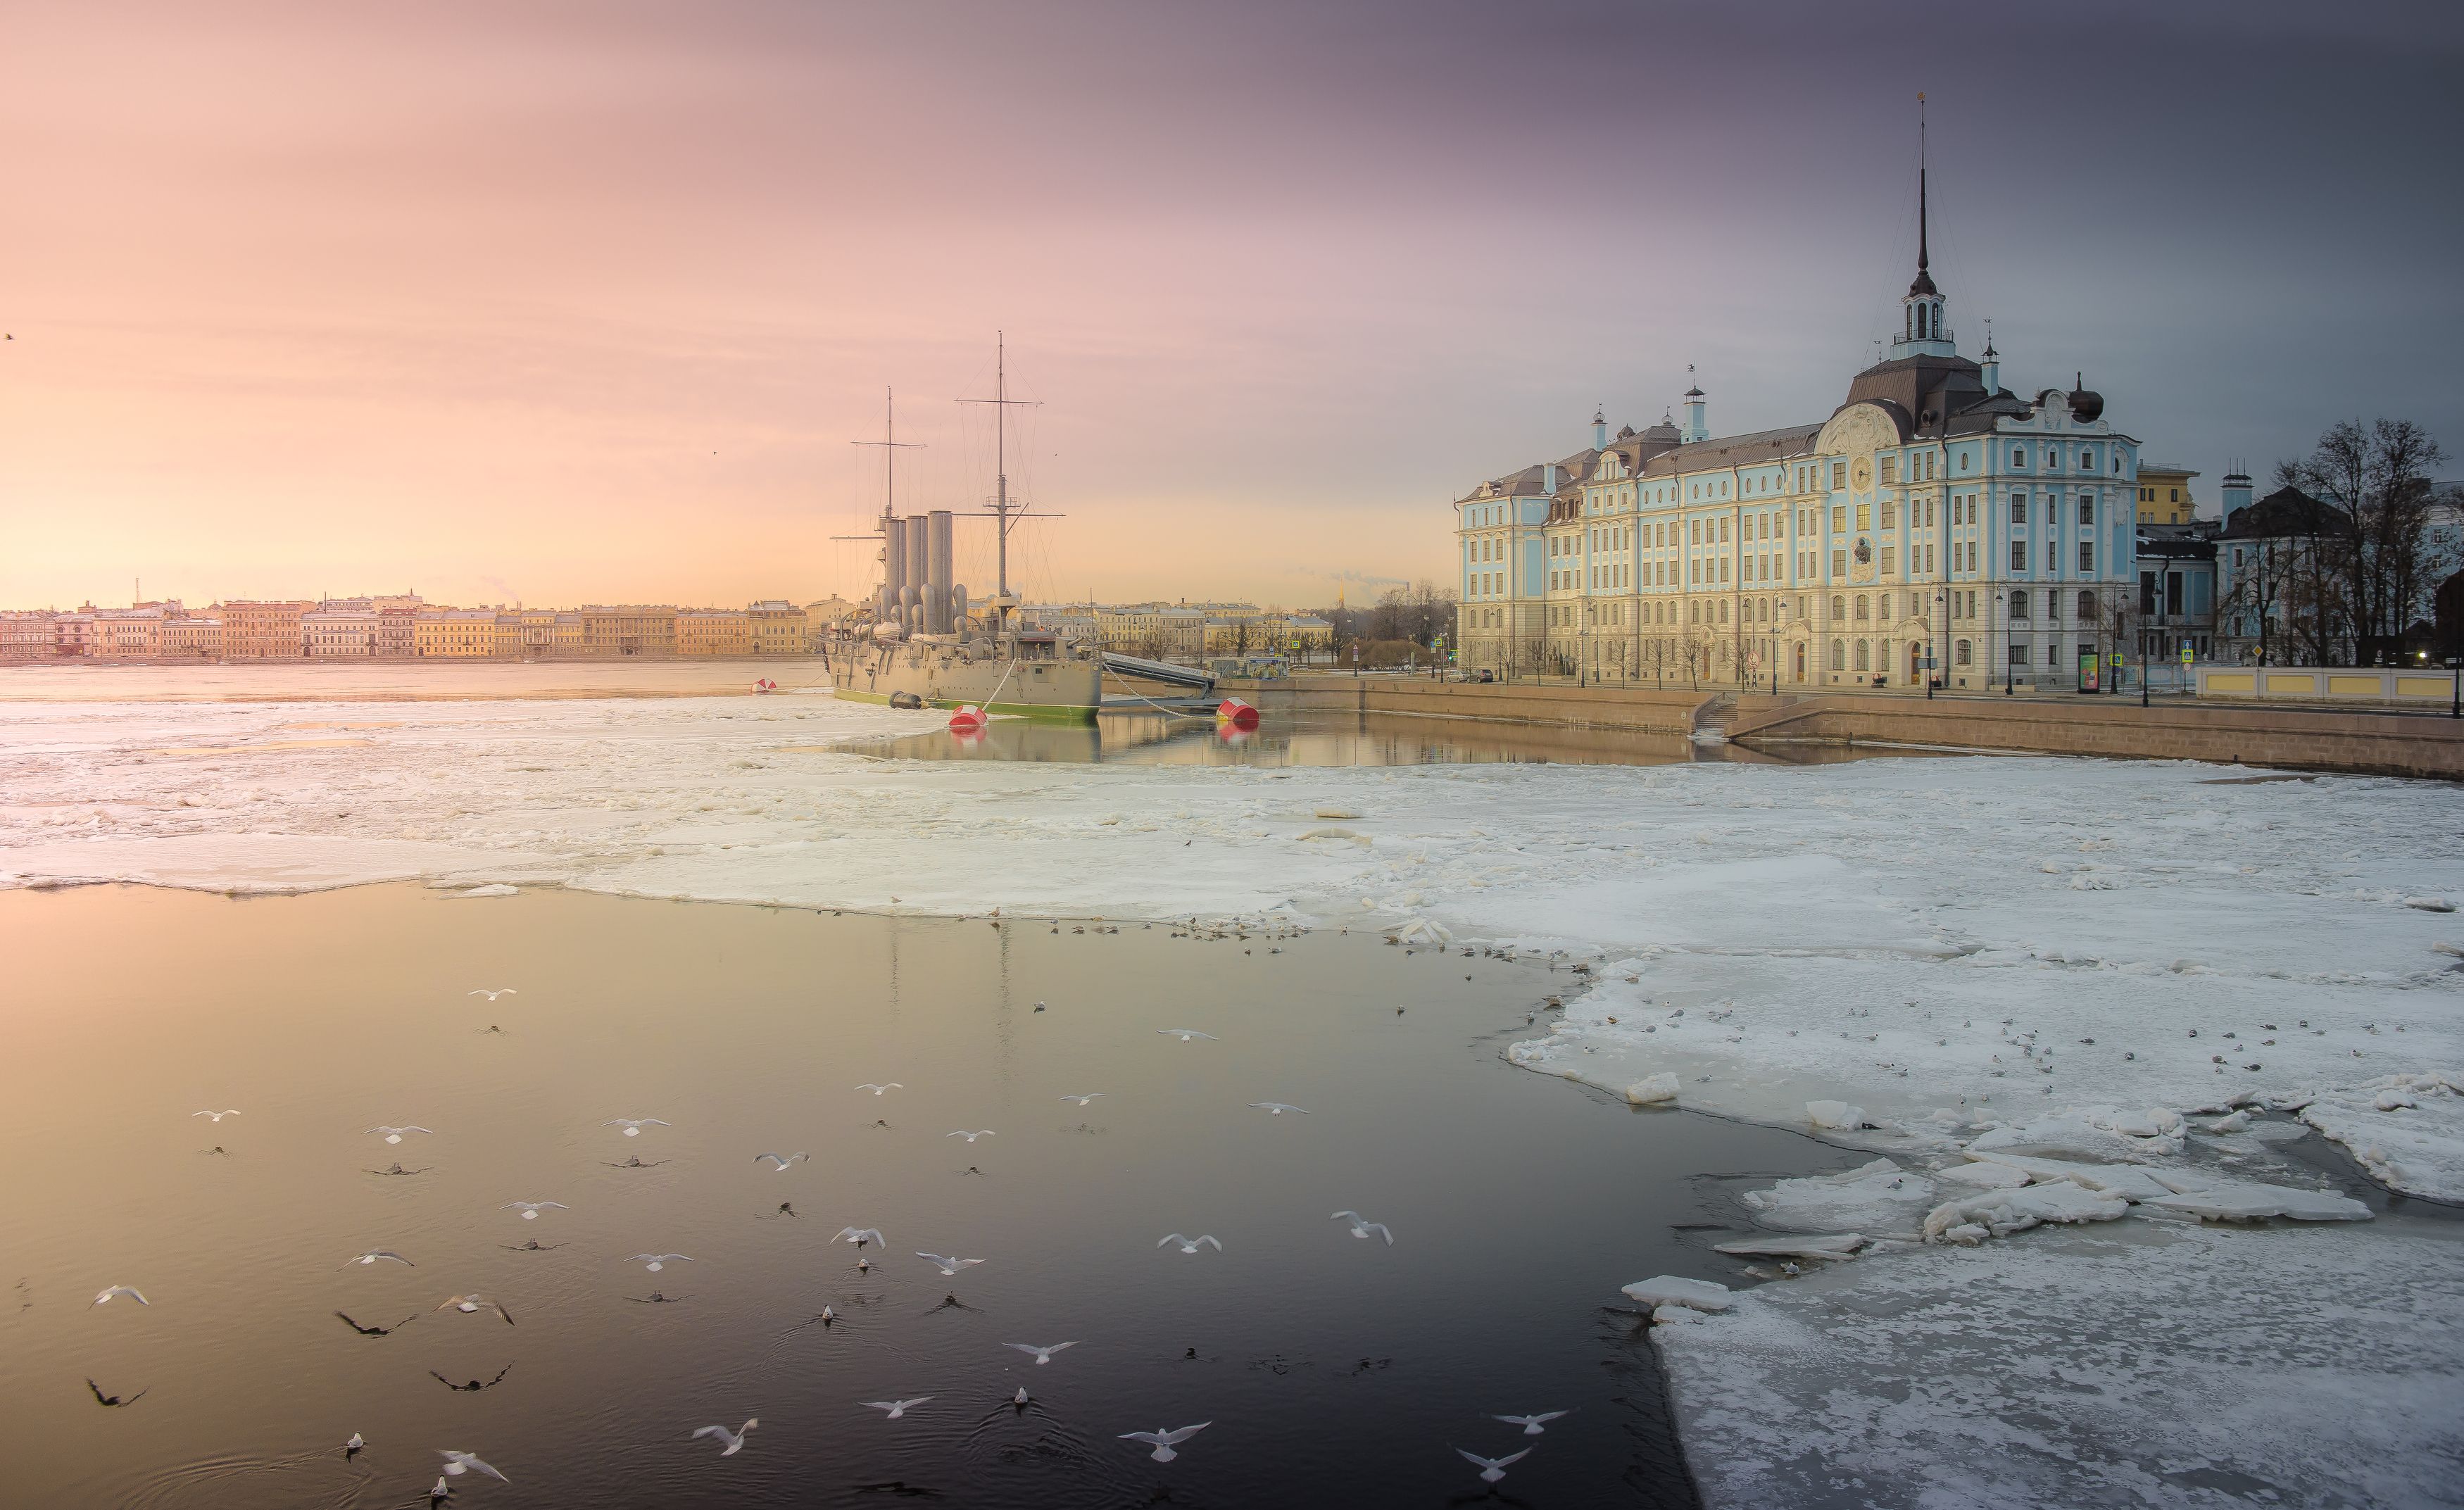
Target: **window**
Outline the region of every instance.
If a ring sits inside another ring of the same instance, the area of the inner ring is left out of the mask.
[[[2093,527],[2095,520],[2095,504],[2093,492],[2081,492],[2079,505],[2079,523],[2083,528]]]
[[[2046,663],[2049,667],[2058,668],[2061,664],[2059,643],[2048,643]]]
[[[2011,545],[2012,571],[2023,573],[2027,570],[2027,548],[2024,541],[2013,541]]]
[[[2084,625],[2095,624],[2099,614],[2097,595],[2092,591],[2080,591],[2077,598],[2077,612],[2079,622]]]
[[[1830,668],[1836,672],[1845,670],[1845,641],[1834,639],[1830,646]]]
[[[1886,499],[1880,504],[1881,521],[1881,528],[1887,531],[1895,528],[1897,519],[1897,506],[1895,501]]]
[[[1847,485],[1847,464],[1843,461],[1834,461],[1831,466],[1831,489],[1836,490],[1844,489]]]
[[[1860,594],[1855,598],[1855,618],[1861,622],[1869,619],[1871,604],[1868,597]]]
[[[1724,599],[1718,605],[1718,622],[1724,624],[1728,622],[1728,602]]]
[[[2024,525],[2027,521],[2027,494],[2023,492],[2014,492],[2011,499],[2011,522],[2015,525]]]
[[[1885,545],[1880,551],[1880,572],[1886,577],[1897,572],[1896,547]]]
[[[2024,470],[2026,464],[2025,448],[2015,447],[2012,450],[2011,465],[2014,470]]]
[[[1830,530],[1835,534],[1844,533],[1846,529],[1846,510],[1844,506],[1834,506],[1831,510]]]
[[[1690,522],[1690,530],[1691,543],[1699,545],[1703,542],[1702,530],[1702,522],[1699,518]]]
[[[1861,673],[1871,670],[1870,652],[1870,642],[1860,639],[1855,643],[1855,669]]]
[[[1835,549],[1831,554],[1831,575],[1835,578],[1844,578],[1846,574],[1846,551],[1842,549]]]
[[[1836,623],[1846,619],[1845,599],[1840,596],[1835,596],[1831,601],[1831,620]]]
[[[1972,663],[1971,641],[1963,639],[1954,642],[1953,654],[1954,665],[1958,667],[1969,667]]]
[[[1729,539],[1729,521],[1727,517],[1724,516],[1718,520],[1718,534],[1720,542],[1727,543]]]
[[[2023,621],[2029,618],[2029,594],[2024,591],[2014,591],[2010,594],[2010,618]]]
[[[2089,541],[2080,541],[2078,546],[2079,556],[2079,571],[2084,575],[2092,574],[2094,570],[2095,544]]]
[[[1892,485],[1897,483],[1897,456],[1886,455],[1879,459],[1879,478],[1883,485]]]

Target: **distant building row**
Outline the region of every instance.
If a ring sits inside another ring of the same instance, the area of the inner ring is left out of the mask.
[[[786,657],[812,654],[828,628],[852,612],[853,605],[836,598],[801,606],[782,601],[759,602],[741,609],[640,605],[586,605],[578,609],[451,607],[403,596],[316,601],[231,601],[192,613],[177,601],[143,602],[121,610],[85,605],[72,612],[45,610],[0,613],[0,659],[222,660],[346,661],[612,659],[636,656],[730,658]]]
[[[1023,617],[1039,627],[1067,630],[1092,637],[1104,649],[1156,659],[1190,661],[1218,657],[1251,657],[1324,653],[1333,646],[1333,624],[1320,616],[1238,602],[1154,602],[1127,604],[1027,604]]]

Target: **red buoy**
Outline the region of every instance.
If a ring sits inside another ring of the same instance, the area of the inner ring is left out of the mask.
[[[976,705],[964,705],[951,714],[948,726],[953,733],[979,733],[984,728],[986,720],[981,709]]]
[[[1236,696],[1224,698],[1217,710],[1219,720],[1229,724],[1235,728],[1245,730],[1257,728],[1260,716],[1258,708]]]

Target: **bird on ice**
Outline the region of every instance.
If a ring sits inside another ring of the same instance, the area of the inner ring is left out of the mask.
[[[983,1136],[996,1135],[992,1129],[981,1129],[977,1131],[952,1131],[944,1136],[951,1137],[963,1137],[971,1144]]]
[[[485,996],[492,1003],[504,995],[517,994],[516,988],[502,988],[495,989],[479,988],[469,992],[468,996]]]
[[[688,1256],[673,1253],[660,1254],[640,1253],[629,1257],[626,1261],[645,1261],[648,1272],[660,1272],[668,1261],[694,1261]]]
[[[886,1246],[886,1239],[880,1230],[873,1228],[858,1228],[850,1226],[845,1228],[829,1240],[835,1242],[845,1240],[861,1248],[868,1242]]]
[[[914,1256],[924,1258],[937,1266],[944,1276],[955,1276],[960,1268],[979,1264],[987,1260],[977,1258],[947,1258],[919,1251]]]
[[[1211,1425],[1211,1421],[1177,1429],[1119,1433],[1120,1439],[1129,1439],[1151,1445],[1154,1449],[1151,1457],[1159,1462],[1170,1462],[1178,1455],[1174,1450],[1175,1446]]]
[[[925,1396],[900,1400],[861,1402],[862,1407],[882,1410],[887,1412],[887,1419],[900,1419],[910,1408],[928,1402],[935,1397]]]
[[[694,1431],[692,1437],[715,1436],[726,1444],[719,1455],[733,1455],[743,1448],[746,1433],[759,1425],[758,1417],[747,1419],[740,1428],[733,1431],[721,1425],[705,1426]]]
[[[884,1095],[889,1089],[904,1087],[902,1083],[868,1083],[853,1086],[856,1091],[869,1091],[877,1097]]]
[[[1052,1354],[1079,1344],[1073,1341],[1045,1346],[1012,1343],[1003,1345],[1010,1348],[1033,1355],[1036,1364],[1040,1366],[1049,1364]]]
[[[474,1313],[482,1309],[494,1309],[510,1326],[515,1321],[500,1303],[489,1301],[475,1293],[471,1294],[451,1296],[435,1310],[456,1309],[463,1313]]]
[[[150,1302],[136,1287],[117,1284],[100,1291],[90,1304],[89,1308],[106,1303],[116,1296],[126,1295],[134,1299],[141,1304],[150,1307]]]
[[[235,1107],[218,1111],[207,1109],[192,1112],[192,1117],[200,1116],[209,1118],[212,1122],[217,1124],[227,1116],[241,1114]]]
[[[1175,1232],[1159,1239],[1156,1246],[1160,1248],[1172,1244],[1179,1243],[1182,1254],[1193,1255],[1198,1253],[1200,1245],[1212,1245],[1219,1253],[1224,1250],[1220,1240],[1211,1235],[1190,1237]]]
[[[1351,1235],[1356,1238],[1366,1239],[1373,1233],[1382,1236],[1389,1246],[1393,1245],[1394,1239],[1391,1232],[1385,1224],[1369,1222],[1356,1212],[1347,1210],[1331,1214],[1331,1219],[1350,1220],[1351,1226]]]
[[[793,1155],[783,1156],[775,1152],[764,1152],[754,1156],[754,1162],[768,1161],[773,1164],[775,1172],[784,1172],[786,1169],[796,1162],[807,1159],[811,1156],[807,1152],[800,1151]]]
[[[1082,1094],[1068,1094],[1058,1098],[1066,1102],[1074,1102],[1082,1107],[1089,1105],[1092,1100],[1110,1094],[1108,1093],[1086,1093]]]
[[[363,1130],[368,1133],[385,1133],[385,1141],[390,1144],[398,1144],[402,1142],[402,1135],[408,1132],[432,1133],[432,1129],[415,1126],[393,1127],[379,1125]]]
[[[539,1210],[547,1208],[568,1209],[563,1203],[553,1201],[526,1201],[517,1200],[505,1203],[499,1209],[520,1209],[524,1220],[536,1220]]]
[[[385,1259],[409,1266],[417,1266],[411,1261],[392,1250],[367,1250],[348,1260],[339,1268],[346,1268],[353,1265],[371,1266],[379,1259]]]
[[[1525,1435],[1543,1435],[1544,1423],[1561,1418],[1570,1412],[1565,1410],[1526,1415],[1498,1414],[1491,1417],[1502,1422],[1523,1426]]]
[[[1215,1036],[1195,1030],[1172,1028],[1156,1030],[1159,1034],[1177,1037],[1180,1041],[1186,1042],[1195,1039],[1218,1040]]]
[[[438,1450],[447,1460],[443,1470],[445,1476],[458,1477],[468,1472],[476,1472],[505,1482],[511,1482],[504,1475],[471,1453],[455,1450]]]
[[[1280,1115],[1287,1111],[1305,1114],[1309,1114],[1306,1109],[1287,1104],[1268,1102],[1249,1104],[1251,1109],[1267,1109],[1271,1115]]]
[[[1493,1459],[1487,1458],[1458,1448],[1459,1455],[1481,1468],[1480,1478],[1490,1483],[1498,1482],[1505,1477],[1504,1468],[1529,1455],[1529,1448],[1509,1455]]]
[[[614,1126],[623,1127],[623,1135],[628,1137],[638,1136],[640,1127],[649,1125],[666,1127],[671,1125],[662,1119],[652,1118],[632,1119],[621,1118],[611,1118],[605,1122],[602,1126]]]

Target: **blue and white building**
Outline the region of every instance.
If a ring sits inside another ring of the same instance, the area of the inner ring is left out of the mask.
[[[1699,386],[1682,397],[1685,422],[1609,434],[1604,412],[1595,414],[1589,446],[1485,482],[1457,501],[1463,665],[1507,674],[1576,674],[1611,683],[1714,683],[1815,687],[1922,686],[1930,667],[1947,688],[2073,687],[2108,652],[2134,647],[2137,441],[2113,427],[2101,395],[2079,386],[2008,391],[1990,341],[1978,361],[1962,356],[1928,265],[1922,178],[1918,274],[1903,298],[1903,329],[1882,361],[1853,377],[1843,403],[1824,421],[1714,438]]]

